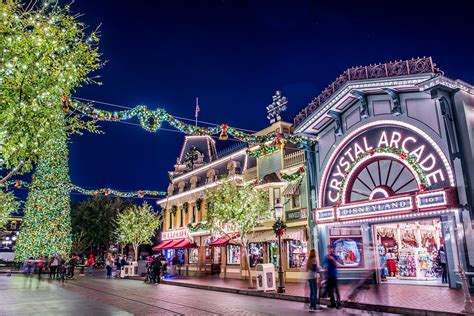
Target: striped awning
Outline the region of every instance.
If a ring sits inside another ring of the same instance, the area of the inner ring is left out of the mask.
[[[298,180],[290,182],[287,186],[283,192],[284,197],[285,196],[294,195],[300,195],[300,187],[302,180],[303,179],[298,179]]]
[[[286,233],[282,237],[282,239],[293,240],[299,240],[306,241],[306,226],[300,226],[296,227],[291,227],[286,229]],[[266,242],[279,240],[273,230],[267,230],[262,232],[258,232],[254,234],[253,238],[250,238],[249,242],[255,243],[260,242]]]

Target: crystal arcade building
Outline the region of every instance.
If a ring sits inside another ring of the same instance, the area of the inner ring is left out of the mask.
[[[402,282],[430,284],[442,283],[440,272],[436,267],[437,257],[441,246],[447,253],[448,286],[460,287],[459,262],[469,271],[473,271],[474,255],[472,224],[473,181],[474,87],[466,83],[446,78],[429,57],[348,69],[296,116],[294,121],[295,133],[315,137],[318,143],[313,147],[313,199],[316,203],[314,213],[315,233],[321,258],[327,253],[327,247],[330,243],[343,261],[340,271],[341,282],[369,275],[375,269],[378,282]],[[469,284],[473,284],[473,273],[467,272]]]

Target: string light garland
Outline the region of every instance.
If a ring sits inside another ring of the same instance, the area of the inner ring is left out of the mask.
[[[260,144],[256,150],[247,150],[247,153],[250,157],[255,158],[263,157],[263,156],[271,154],[281,149],[281,146],[271,145],[273,144],[268,145],[264,144]]]
[[[133,197],[143,198],[146,196],[166,196],[167,193],[163,191],[141,190],[128,192],[120,191],[113,189],[109,188],[91,189],[85,189],[79,186],[70,183],[67,187],[71,192],[75,191],[87,196],[98,195],[110,196],[109,195],[125,198],[135,198]],[[7,181],[6,186],[13,186],[17,188],[30,188],[30,184],[27,182],[19,180],[12,180],[8,182]],[[61,186],[66,187],[65,184]]]
[[[272,143],[276,146],[288,142],[295,144],[307,145],[312,143],[312,141],[301,136],[277,133],[261,136],[259,136],[241,131],[226,124],[222,124],[212,127],[201,127],[186,123],[177,119],[162,109],[150,110],[143,104],[129,110],[117,111],[111,112],[95,108],[92,103],[84,103],[74,100],[68,102],[69,106],[76,111],[94,119],[102,121],[119,122],[134,118],[138,118],[140,124],[147,132],[157,132],[161,127],[164,122],[187,135],[207,136],[219,135],[219,140],[226,140],[231,136],[240,141],[258,145]]]
[[[349,173],[358,165],[361,160],[369,156],[372,156],[376,153],[388,153],[392,154],[397,155],[399,159],[404,161],[408,163],[412,169],[416,172],[418,177],[420,181],[419,190],[422,192],[430,189],[427,181],[425,172],[418,163],[416,157],[412,155],[410,155],[402,149],[391,147],[377,147],[365,152],[358,155],[344,174],[344,177],[341,182],[339,188],[339,203],[342,203],[344,190],[347,181]]]

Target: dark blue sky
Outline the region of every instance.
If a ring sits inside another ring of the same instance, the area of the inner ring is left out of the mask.
[[[289,100],[289,109],[283,117],[290,122],[297,112],[348,67],[430,55],[448,77],[474,83],[474,50],[472,9],[457,1],[446,2],[442,8],[433,1],[348,1],[346,5],[340,1],[194,1],[106,0],[94,1],[77,0],[73,7],[74,12],[85,13],[81,20],[93,28],[101,23],[102,38],[100,48],[107,65],[98,72],[104,85],[80,88],[76,96],[128,106],[145,104],[152,108],[160,107],[177,116],[193,118],[195,97],[199,95],[202,120],[255,130],[266,127],[267,123],[265,106],[269,104],[275,90],[280,88]],[[73,183],[90,188],[108,187],[125,190],[147,189],[165,190],[168,183],[167,171],[171,169],[180,150],[184,135],[166,131],[153,134],[135,126],[115,123],[101,123],[106,134],[73,137],[70,147],[70,173]],[[222,145],[231,145],[230,140]]]

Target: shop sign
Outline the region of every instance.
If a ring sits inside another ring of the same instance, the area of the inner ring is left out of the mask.
[[[414,208],[413,204],[413,200],[411,196],[407,196],[407,197],[388,199],[380,201],[364,203],[354,204],[337,208],[337,215],[339,219],[344,219],[349,218],[370,216],[379,214],[390,213],[395,213],[403,211],[409,211]]]
[[[321,183],[321,195],[320,197],[322,206],[335,206],[339,198],[339,190],[343,179],[347,176],[346,173],[358,156],[375,148],[382,147],[388,147],[400,149],[409,154],[415,157],[418,164],[425,173],[426,180],[431,189],[438,189],[452,186],[453,184],[451,168],[444,154],[436,143],[420,130],[413,126],[406,126],[402,123],[383,124],[382,122],[371,125],[366,125],[363,129],[354,131],[339,145],[331,156],[324,172],[323,180]]]
[[[325,209],[320,209],[316,211],[316,219],[319,223],[319,221],[323,221],[334,220],[335,218],[334,209],[332,208],[327,208]]]
[[[164,240],[181,239],[190,237],[189,236],[189,231],[190,230],[187,228],[182,229],[174,230],[162,232],[162,238],[160,239]]]
[[[439,192],[435,192],[420,194],[418,194],[416,198],[417,200],[417,206],[419,209],[443,206],[447,205],[446,191],[437,191]]]
[[[286,220],[299,219],[303,219],[307,218],[307,213],[305,209],[301,209],[303,210],[291,211],[287,212],[286,218],[288,219]]]

